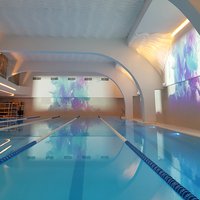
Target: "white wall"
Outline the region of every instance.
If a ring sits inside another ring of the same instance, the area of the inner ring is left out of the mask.
[[[1,40],[0,45],[2,49],[10,51],[24,51],[33,52],[64,53],[68,53],[72,52],[77,53],[85,53],[96,54],[106,56],[112,59],[116,63],[124,67],[131,73],[134,78],[142,96],[143,96],[142,101],[143,109],[142,113],[144,122],[145,121],[151,122],[156,120],[155,111],[154,94],[154,90],[162,88],[161,79],[160,75],[156,71],[147,61],[136,53],[133,49],[129,48],[124,40],[110,40],[76,39],[47,38],[20,37],[10,36],[11,37],[6,37]],[[49,68],[49,72],[54,69]]]
[[[20,37],[10,36],[6,37],[2,36],[0,39],[0,47],[2,51],[31,52],[38,52],[61,53],[70,53],[68,52],[83,53],[98,54],[102,55],[107,56],[124,67],[132,74],[135,79],[137,86],[140,90],[142,97],[142,104],[143,110],[142,112],[144,121],[155,121],[155,113],[154,94],[154,90],[162,88],[161,82],[161,78],[153,68],[150,64],[141,57],[133,50],[127,46],[126,42],[122,40],[101,40],[89,39],[91,40],[83,39],[70,39],[58,38]],[[200,26],[199,22],[200,16],[199,12],[186,0],[168,0],[180,9],[191,22],[200,34]],[[49,69],[50,72],[53,69]]]
[[[73,66],[72,68],[72,63],[68,64],[66,63],[40,62],[31,62],[33,63],[29,63],[28,68],[25,62],[19,69],[18,68],[19,72],[30,70],[34,72],[38,72],[39,71],[41,73],[35,73],[31,75],[27,81],[30,83],[25,83],[25,85],[30,87],[31,86],[30,79],[31,81],[31,76],[43,74],[44,75],[49,75],[53,73],[55,75],[60,75],[69,74],[80,73],[81,71],[87,73],[95,72],[108,77],[118,86],[124,98],[125,104],[125,117],[129,119],[133,119],[133,102],[132,97],[137,95],[137,89],[133,81],[130,80],[125,74],[121,73],[113,66],[109,64],[95,64],[87,63],[89,64],[78,63],[74,64],[73,62]],[[52,68],[52,73],[48,72],[49,67]],[[31,91],[31,87],[30,90],[28,91]],[[60,71],[60,73],[57,72]]]

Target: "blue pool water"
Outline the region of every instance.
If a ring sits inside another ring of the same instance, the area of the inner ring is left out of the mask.
[[[6,162],[0,166],[0,200],[26,200],[47,199],[51,200],[55,199],[64,200],[122,200],[126,199],[145,200],[166,200],[177,200],[182,198],[175,192],[132,151],[98,118],[92,119],[80,118],[61,129],[39,143]],[[200,160],[198,157],[198,151],[200,148],[200,139],[196,137],[192,137],[171,131],[118,119],[116,118],[106,118],[105,120],[147,156],[185,187],[198,197],[200,197],[200,173],[198,169],[200,165]],[[64,119],[55,119],[48,121],[22,127],[18,130],[6,131],[0,131],[0,152],[7,147],[12,146],[7,150],[0,154],[1,158],[20,147],[43,136],[66,122]]]

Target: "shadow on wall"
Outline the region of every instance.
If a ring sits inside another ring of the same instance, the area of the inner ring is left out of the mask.
[[[142,120],[141,104],[140,96],[133,96],[133,118],[135,119]]]

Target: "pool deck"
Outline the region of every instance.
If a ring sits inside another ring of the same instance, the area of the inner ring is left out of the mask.
[[[158,127],[163,128],[170,130],[171,130],[179,132],[189,135],[193,136],[200,137],[200,130],[188,128],[187,127],[183,127],[167,124],[155,122],[156,123],[146,123],[139,119],[133,119],[132,121],[138,122],[144,124],[153,125]]]

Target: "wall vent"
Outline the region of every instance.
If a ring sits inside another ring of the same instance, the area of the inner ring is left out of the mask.
[[[68,77],[68,80],[72,81],[77,79],[74,77]]]
[[[51,80],[58,80],[58,77],[51,77]]]
[[[91,77],[87,77],[83,79],[86,81],[91,81],[93,79]]]
[[[102,81],[109,81],[109,78],[105,77],[101,78]]]
[[[33,80],[41,80],[41,77],[33,77]]]

